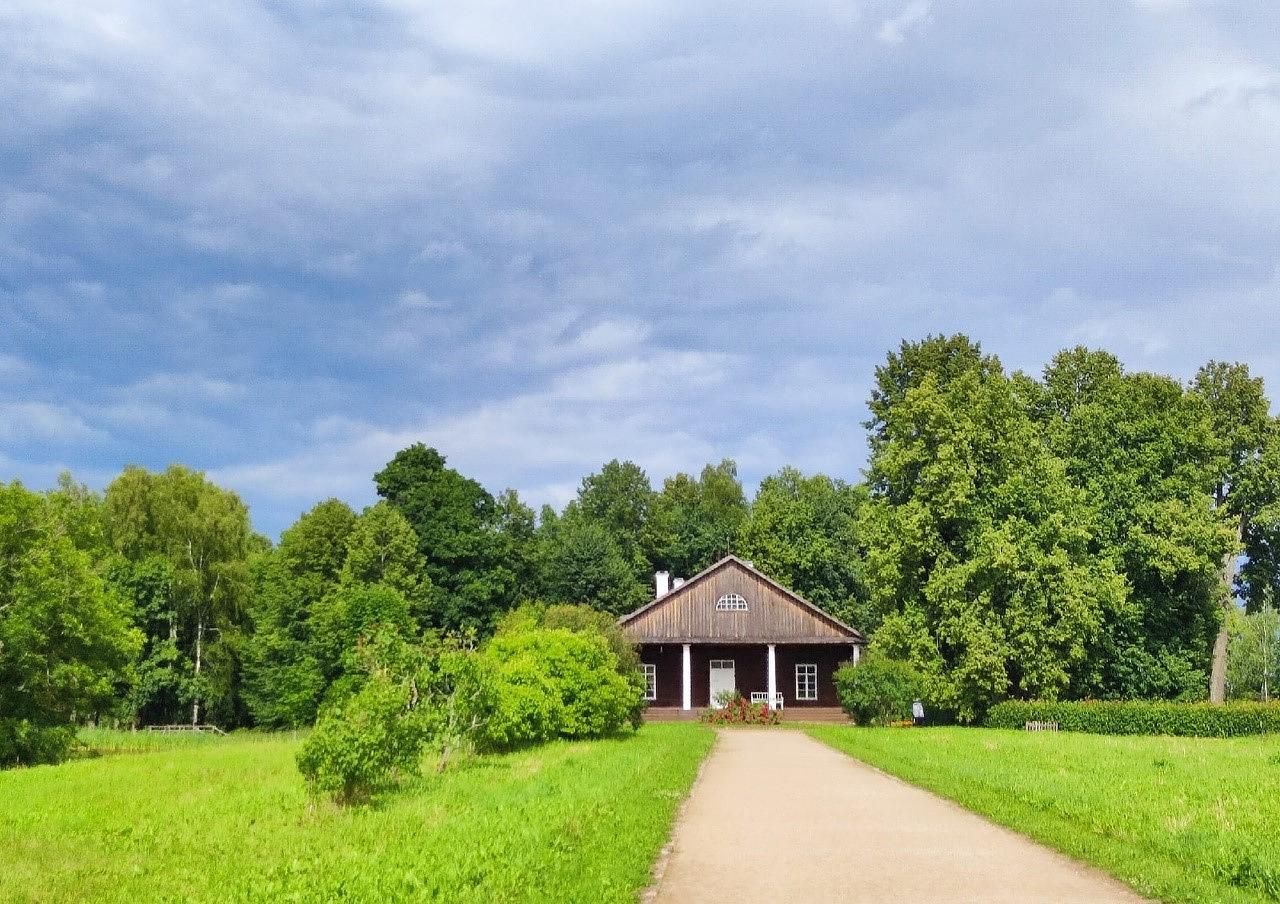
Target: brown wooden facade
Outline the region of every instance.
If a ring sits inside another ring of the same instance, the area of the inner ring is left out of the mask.
[[[769,656],[774,660],[774,693],[781,695],[783,708],[838,706],[833,677],[840,664],[857,659],[863,636],[734,556],[729,556],[683,584],[619,620],[625,634],[639,645],[641,661],[651,668],[656,690],[651,707],[684,707],[687,683],[690,708],[704,708],[712,704],[710,664],[713,660],[732,661],[736,690],[748,699],[753,692],[767,693]],[[797,691],[797,666],[813,666],[816,671],[816,699],[801,699]],[[738,597],[746,610],[717,606],[718,600]],[[687,679],[685,672],[686,647],[689,665]]]

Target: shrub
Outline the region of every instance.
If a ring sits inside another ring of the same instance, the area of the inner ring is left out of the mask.
[[[602,636],[563,629],[537,629],[495,636],[483,652],[493,671],[494,712],[484,734],[491,747],[506,748],[558,738],[598,737],[616,732],[631,721],[633,713],[643,706],[643,686],[638,672],[626,677],[617,670],[617,659]]]
[[[75,740],[75,728],[68,724],[55,726],[39,725],[25,719],[0,719],[0,767],[17,764],[28,765],[59,763],[66,758]]]
[[[1165,735],[1220,738],[1280,732],[1280,704],[1240,703],[1217,705],[1201,703],[1146,702],[1142,701],[1032,702],[1008,701],[993,706],[987,716],[987,725],[996,728],[1022,729],[1027,721],[1057,721],[1060,730],[1119,735]]]
[[[404,775],[417,774],[424,751],[434,749],[437,755],[436,772],[442,771],[457,754],[470,751],[481,739],[493,710],[492,682],[482,657],[454,640],[429,636],[419,643],[409,643],[393,628],[384,628],[356,646],[349,657],[362,673],[345,694],[327,705],[296,760],[314,793],[330,793],[341,803],[360,801]]]
[[[715,725],[774,725],[780,722],[780,714],[763,703],[754,704],[749,702],[737,691],[722,691],[717,696],[716,701],[721,707],[707,709],[701,713],[700,720],[705,723]]]
[[[921,695],[922,676],[908,663],[881,655],[867,656],[860,664],[846,663],[835,672],[835,685],[842,708],[860,724],[884,725],[903,720],[910,720],[912,703]]]
[[[353,803],[367,798],[371,793],[392,783],[402,774],[416,774],[426,739],[422,723],[410,710],[406,687],[384,675],[371,677],[355,694],[325,710],[297,755],[297,764],[313,793],[330,793],[340,803]]]

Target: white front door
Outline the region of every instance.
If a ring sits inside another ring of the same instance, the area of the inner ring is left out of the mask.
[[[710,705],[715,708],[721,708],[722,704],[717,701],[717,694],[726,691],[732,692],[736,690],[735,669],[735,661],[731,659],[712,659],[710,663]]]

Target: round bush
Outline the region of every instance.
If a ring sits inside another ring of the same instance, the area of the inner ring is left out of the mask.
[[[617,658],[602,635],[559,629],[538,629],[495,636],[483,653],[492,666],[496,708],[486,728],[491,747],[508,747],[545,741],[555,737],[577,738],[598,737],[616,732],[631,722],[631,716],[643,703],[643,687],[639,675],[625,676],[618,671]]]
[[[845,663],[835,674],[836,689],[843,708],[860,724],[882,725],[910,719],[912,705],[921,693],[921,675],[908,663],[883,656],[866,657],[860,664]]]

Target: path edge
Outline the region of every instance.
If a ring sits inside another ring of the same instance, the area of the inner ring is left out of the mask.
[[[658,853],[651,867],[649,884],[637,897],[639,904],[651,904],[656,898],[670,862],[678,829],[685,816],[689,803],[702,780],[707,766],[715,754],[721,742],[721,732],[717,730],[711,745],[700,764],[686,794],[675,812],[667,839]]]
[[[1036,838],[1030,834],[1005,824],[966,806],[960,802],[937,791],[911,781],[864,760],[821,739],[800,728],[800,732],[810,740],[843,757],[859,767],[869,770],[905,787],[925,794],[953,809],[982,820],[1001,831],[1042,848],[1071,864],[1078,869],[1091,873],[1128,892],[1147,904],[1160,904],[1162,899],[1149,895],[1113,873]]]

